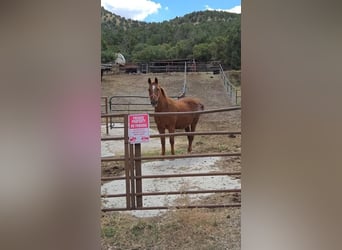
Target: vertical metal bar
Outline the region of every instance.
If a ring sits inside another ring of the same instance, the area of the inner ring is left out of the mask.
[[[129,151],[129,147],[128,128],[128,116],[126,113],[124,116],[124,144],[125,162],[125,173],[126,191],[126,207],[127,209],[131,209],[131,203],[130,196],[131,198],[130,183],[130,170]]]
[[[235,103],[237,106],[237,89],[235,89]]]
[[[135,195],[135,174],[134,167],[135,169],[134,162],[134,149],[133,144],[130,144],[130,160],[129,158],[130,166],[130,177],[131,193],[130,197],[131,201],[131,209],[135,209],[136,208]]]
[[[112,98],[113,98],[112,96],[109,100],[108,105],[109,103],[109,111],[111,114],[112,110]],[[111,124],[113,124],[113,117],[110,117],[110,128],[112,129],[115,127]]]
[[[186,91],[187,79],[187,64],[185,61],[184,66],[184,80],[183,87],[183,91],[182,95],[185,96]]]
[[[135,160],[135,176],[140,176],[142,175],[141,164],[141,160]],[[136,193],[142,193],[142,182],[141,178],[136,178]],[[135,157],[141,157],[141,144],[139,143],[140,144],[135,144]],[[142,195],[137,195],[136,198],[137,207],[139,208],[143,207],[143,202]]]
[[[187,68],[187,64],[185,61],[184,66],[184,85],[186,82]]]
[[[108,114],[108,99],[109,98],[105,97],[105,113]],[[108,118],[107,116],[105,120],[106,120],[106,134],[109,135],[108,119]]]

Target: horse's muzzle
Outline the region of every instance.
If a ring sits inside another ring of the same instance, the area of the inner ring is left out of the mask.
[[[153,107],[157,107],[158,101],[154,100],[151,100],[151,104]]]

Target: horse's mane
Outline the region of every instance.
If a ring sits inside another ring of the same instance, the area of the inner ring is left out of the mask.
[[[160,87],[160,89],[162,94],[165,98],[169,98],[164,88],[162,87]]]
[[[160,87],[161,92],[163,96],[167,99],[172,100],[174,102],[178,102],[178,101],[190,103],[199,103],[201,102],[200,99],[193,97],[188,97],[182,96],[180,99],[178,96],[177,100],[174,99],[169,97],[166,92],[166,90],[162,87]]]

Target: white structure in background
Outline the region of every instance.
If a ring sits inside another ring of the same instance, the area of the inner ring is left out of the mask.
[[[124,56],[120,53],[115,53],[116,58],[115,60],[115,64],[124,65],[125,65],[126,61]]]
[[[126,63],[125,57],[120,53],[116,53],[114,54],[116,59],[115,59],[114,63],[101,64],[101,81],[105,72],[108,73],[108,72],[116,74],[120,73],[119,72],[119,68],[120,66],[124,66]]]

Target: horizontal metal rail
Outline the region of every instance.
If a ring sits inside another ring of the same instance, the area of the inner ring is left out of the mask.
[[[152,156],[138,157],[134,157],[134,160],[148,160],[159,159],[163,160],[168,159],[190,158],[209,157],[228,157],[241,156],[241,153],[208,153],[206,154],[192,154],[184,155],[186,154],[180,155],[176,155]],[[125,159],[121,157],[101,157],[101,162],[116,161],[124,161]]]
[[[144,105],[138,104],[132,104],[129,108],[123,107],[117,107],[114,109],[109,110],[112,111],[109,113],[116,113],[128,111],[128,112],[135,113],[132,111],[139,111],[139,113],[145,113],[152,112],[155,110],[148,108],[142,106]]]
[[[192,154],[184,155],[186,154],[180,155],[176,155],[158,156],[150,156],[134,157],[135,160],[146,160],[160,159],[162,160],[167,159],[171,159],[190,158],[209,157],[226,157],[241,156],[241,153],[203,153],[199,154]]]
[[[126,106],[132,106],[130,105],[135,106],[151,106],[151,104],[149,103],[144,104],[140,103],[131,103],[127,104],[113,104],[111,105]],[[149,108],[152,110],[153,110],[153,107]],[[112,111],[117,109],[111,109]]]
[[[136,176],[132,178],[139,179],[158,178],[169,178],[188,177],[193,177],[212,176],[237,176],[241,175],[241,172],[208,172],[210,173],[205,173],[179,174],[172,174],[154,175],[148,175]]]
[[[233,111],[237,110],[241,110],[241,106],[236,106],[232,107],[226,108],[207,110],[200,111],[182,112],[159,112],[149,113],[149,115],[154,116],[173,115],[179,115],[198,114],[205,114],[219,112]],[[116,114],[111,113],[107,114],[102,114],[101,116],[102,118],[107,117],[122,117],[126,114]]]
[[[183,132],[167,133],[160,135],[161,134],[156,134],[150,135],[150,138],[154,138],[164,136],[168,137],[169,136],[176,136],[193,135],[241,135],[241,132],[222,131],[201,131],[199,132]]]
[[[111,177],[101,177],[101,181],[105,181],[120,180],[124,180],[127,178],[124,176],[115,176]]]
[[[184,112],[157,112],[151,113],[148,115],[155,116],[173,115],[181,115],[198,114],[206,114],[220,112],[225,112],[230,111],[241,110],[241,108],[240,106],[236,106],[236,107],[225,108],[209,110],[198,111]]]
[[[176,191],[158,192],[136,192],[135,195],[138,196],[151,196],[166,195],[170,195],[189,194],[195,194],[214,193],[232,193],[241,192],[241,189],[223,189],[221,190],[196,190],[180,191]]]
[[[241,172],[208,172],[210,173],[206,173],[178,174],[173,174],[153,175],[149,175],[135,176],[131,178],[138,179],[145,179],[164,178],[169,178],[188,177],[192,177],[211,176],[240,176],[241,174]],[[102,177],[101,180],[102,181],[123,180],[126,178],[124,176],[117,176],[113,177]]]
[[[148,96],[134,95],[113,95],[115,96],[111,96],[110,99],[110,100],[116,98],[141,98],[146,99],[150,98]]]
[[[113,96],[110,96],[108,104],[109,102],[110,111],[118,112],[123,111],[130,111],[128,112],[137,111],[146,112],[146,110],[134,109],[129,108],[127,107],[136,106],[149,106],[149,111],[153,111],[153,107],[151,106],[150,99],[148,96],[130,95],[117,95]],[[134,99],[147,100],[144,102],[132,102],[133,97]],[[126,106],[127,108],[125,109],[115,108],[118,106]],[[179,97],[177,96],[170,96],[170,97],[175,99]]]
[[[214,193],[240,193],[241,191],[241,189],[224,189],[220,190],[197,190],[181,191],[177,191],[157,192],[136,192],[135,195],[138,196],[153,196],[170,195],[189,194],[195,194]],[[126,196],[126,194],[104,194],[100,196],[103,198],[113,198],[122,197]]]
[[[115,136],[107,136],[105,137],[101,137],[101,141],[111,141],[122,140],[126,139],[122,136],[119,137]]]
[[[241,203],[234,203],[230,204],[214,204],[200,205],[196,205],[176,206],[161,206],[141,207],[137,207],[133,210],[156,210],[175,209],[186,209],[205,208],[227,208],[232,207],[239,208],[241,207]],[[101,209],[103,212],[118,211],[127,211],[132,210],[134,209],[120,208],[105,208]]]
[[[125,197],[128,195],[125,193],[123,194],[103,194],[102,193],[101,198],[114,198]]]
[[[101,162],[117,161],[125,161],[125,158],[123,157],[101,157]]]
[[[166,133],[162,135],[158,134],[154,134],[150,135],[150,138],[155,138],[163,136],[167,137],[170,136],[175,136],[194,135],[241,135],[241,132],[222,131],[204,131],[200,132],[180,132],[170,133]],[[124,138],[124,137],[111,136],[101,137],[101,141],[121,140],[125,139]]]

